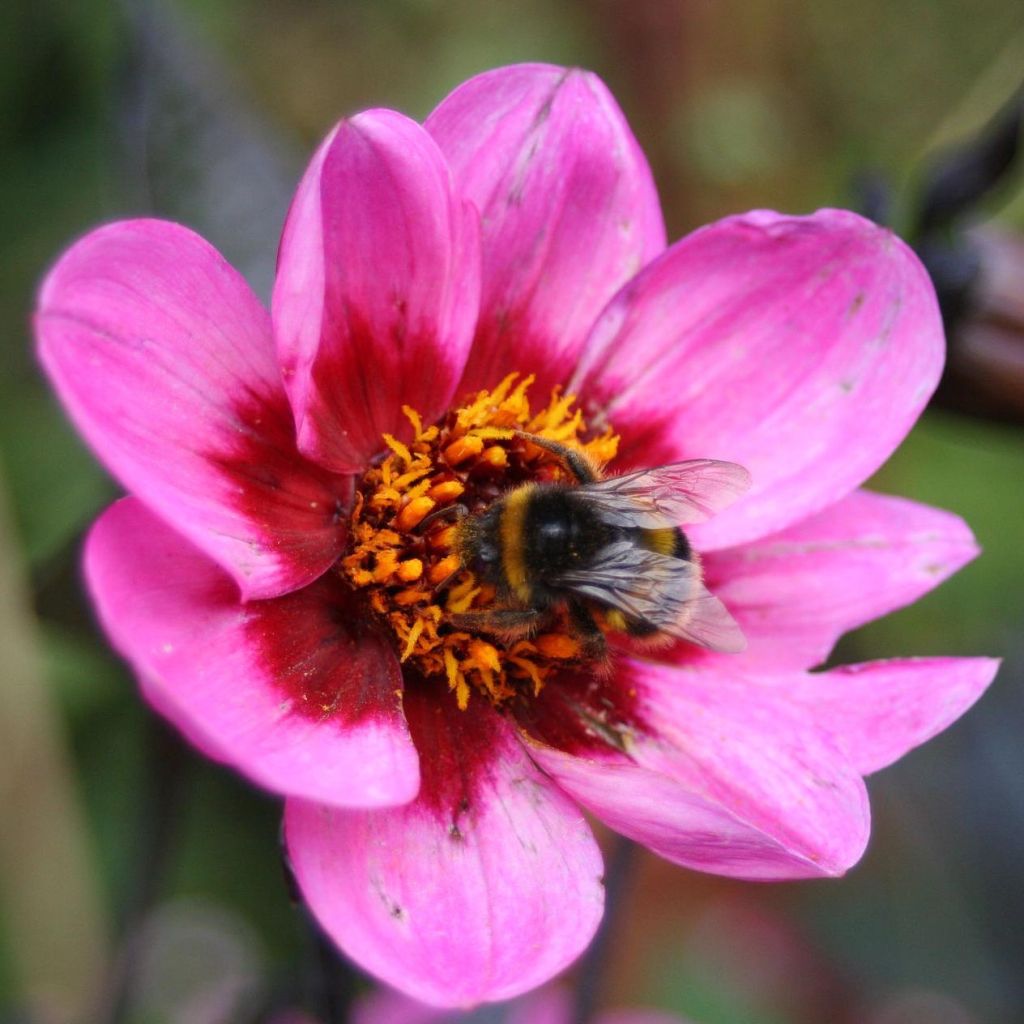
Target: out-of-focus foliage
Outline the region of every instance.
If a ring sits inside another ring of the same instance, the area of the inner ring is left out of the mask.
[[[98,637],[80,587],[76,560],[83,529],[116,491],[67,426],[40,379],[30,348],[28,320],[36,280],[68,240],[105,219],[148,212],[184,220],[213,240],[267,294],[280,222],[296,176],[316,141],[339,115],[377,103],[422,116],[455,84],[481,68],[523,59],[583,64],[599,72],[617,95],[654,165],[673,237],[709,219],[756,205],[799,211],[851,202],[850,181],[864,170],[883,173],[909,197],[923,157],[935,143],[978,128],[1009,95],[1024,64],[1024,14],[1015,0],[867,0],[855,5],[833,0],[594,0],[568,5],[542,0],[138,0],[16,0],[0,5],[0,311],[5,325],[0,393],[0,474],[9,490],[47,668],[97,859],[102,897],[115,915],[130,919],[152,788],[146,754],[154,733],[130,678]],[[648,861],[628,913],[608,998],[617,1005],[655,1003],[708,1024],[992,1022],[1011,1020],[1024,1004],[1024,743],[1024,545],[1024,446],[1021,429],[931,413],[876,481],[878,487],[952,509],[968,518],[986,553],[927,599],[845,641],[842,660],[901,654],[1005,653],[1002,680],[963,724],[875,781],[876,833],[864,864],[843,882],[766,888],[706,879]],[[146,923],[165,957],[136,964],[144,992],[133,1020],[242,1020],[259,1003],[284,1006],[301,998],[313,958],[311,943],[289,902],[277,855],[277,805],[224,772],[185,754],[178,802],[169,829],[162,897],[188,898]],[[17,1005],[24,995],[5,955],[0,957],[0,1007]],[[221,965],[220,988],[188,961],[198,949]],[[0,914],[0,954],[25,940]],[[1001,213],[1004,223],[1024,230],[1024,202],[1017,198]],[[172,1006],[167,985],[200,1001]],[[203,1019],[196,1006],[220,1007]]]

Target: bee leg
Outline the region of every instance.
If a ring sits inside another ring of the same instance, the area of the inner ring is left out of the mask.
[[[605,638],[592,613],[586,605],[578,601],[571,601],[568,607],[570,624],[581,643],[584,656],[589,659],[599,660],[604,658],[607,651]]]
[[[457,628],[473,632],[481,632],[493,634],[505,638],[512,638],[524,636],[536,629],[544,613],[538,609],[498,608],[492,610],[455,613],[448,616],[448,621]]]
[[[556,455],[576,478],[580,484],[594,483],[598,478],[593,468],[579,451],[551,440],[522,431],[516,431],[517,436],[524,438],[533,444]]]
[[[461,569],[461,565],[432,587],[431,593],[436,600],[457,578]]]
[[[450,518],[460,521],[469,516],[470,512],[467,506],[460,503],[456,503],[433,511],[427,515],[417,524],[415,531],[420,534],[430,525],[443,519]]]

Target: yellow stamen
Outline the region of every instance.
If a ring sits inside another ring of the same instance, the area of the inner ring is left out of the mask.
[[[413,558],[399,563],[396,575],[404,582],[412,582],[420,578],[423,574],[424,565],[421,559]]]
[[[453,501],[464,493],[465,488],[458,480],[447,480],[433,486],[427,493],[428,497],[438,505],[445,504]]]
[[[455,526],[450,526],[442,530],[432,533],[429,539],[430,547],[440,550],[450,550],[455,546],[457,535],[457,530]]]
[[[412,457],[407,447],[392,436],[392,435],[384,433],[383,438],[386,445],[397,455],[407,463],[412,462]]]
[[[447,556],[432,566],[428,573],[428,578],[431,584],[437,585],[441,584],[455,574],[461,566],[460,560],[457,555],[452,554]]]
[[[561,660],[567,660],[578,656],[582,652],[579,642],[570,635],[558,633],[547,633],[537,636],[534,640],[534,644],[539,652],[549,658]]]
[[[473,431],[473,436],[477,437],[483,440],[511,440],[515,435],[515,431],[510,428],[484,427]]]
[[[444,457],[451,465],[456,466],[481,452],[484,446],[483,440],[475,436],[464,436],[451,443],[444,451]]]
[[[497,446],[492,446],[485,449],[481,455],[481,460],[496,468],[505,468],[508,464],[508,456],[505,448]]]
[[[434,507],[435,503],[431,498],[424,496],[413,498],[401,511],[396,520],[399,529],[408,532],[418,525]]]
[[[378,583],[386,582],[396,570],[398,562],[398,556],[396,551],[392,549],[387,549],[377,554],[377,563],[373,573],[374,581]]]
[[[422,421],[420,415],[413,409],[407,405],[402,405],[402,412],[410,422],[417,437],[423,433],[422,426]]]
[[[496,672],[501,670],[501,662],[497,649],[491,644],[480,639],[474,639],[470,641],[469,648],[470,655],[478,664]]]
[[[407,661],[414,651],[418,640],[427,622],[422,619],[416,619],[410,628],[400,660],[403,662]]]

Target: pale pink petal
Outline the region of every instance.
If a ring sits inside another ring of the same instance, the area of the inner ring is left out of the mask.
[[[807,706],[818,726],[832,734],[861,774],[869,774],[882,769],[948,727],[973,705],[992,681],[1000,664],[997,659],[936,657],[883,661],[846,666],[821,674],[802,675],[797,681],[781,680],[786,696]]]
[[[274,325],[287,388],[296,417],[301,450],[337,471],[357,471],[383,446],[382,433],[408,436],[409,426],[401,407],[407,403],[428,422],[440,416],[450,403],[467,357],[478,310],[480,264],[478,214],[460,198],[442,153],[422,127],[399,113],[374,109],[340,123],[317,152],[297,192],[283,234],[273,301]]]
[[[699,870],[749,879],[780,879],[842,874],[860,858],[869,834],[869,812],[864,784],[837,743],[814,723],[806,708],[756,679],[704,669],[678,669],[632,663],[620,683],[620,694],[634,695],[624,722],[606,725],[589,739],[567,724],[567,718],[578,714],[587,697],[563,682],[545,687],[530,754],[569,795],[614,829],[646,845],[669,860]],[[618,750],[600,739],[618,735]]]
[[[41,291],[37,321],[41,358],[73,420],[108,468],[129,488],[229,571],[248,597],[274,596],[315,579],[339,556],[345,528],[337,514],[344,483],[297,455],[291,414],[276,365],[269,318],[244,281],[211,246],[187,229],[162,221],[130,221],[95,230],[72,247],[49,274]]]
[[[294,872],[308,905],[340,948],[366,970],[414,998],[433,1005],[459,1007],[509,998],[539,985],[570,963],[590,941],[602,914],[601,856],[579,811],[541,775],[524,752],[509,724],[476,695],[466,711],[459,712],[446,688],[417,679],[406,688],[406,712],[421,759],[423,782],[417,801],[402,808],[365,812],[334,810],[301,801],[288,801],[285,819],[286,838]]]
[[[808,217],[790,217],[762,211],[722,220],[683,239],[647,268],[611,302],[595,326],[569,390],[582,396],[596,426],[608,420],[623,437],[622,464],[646,466],[695,458],[721,459],[745,465],[754,480],[749,493],[709,522],[691,529],[697,550],[713,550],[765,536],[837,501],[877,469],[904,437],[937,384],[945,355],[942,328],[931,280],[911,250],[890,232],[845,211],[824,210]]]
[[[723,669],[742,662],[761,669],[809,668],[824,661],[841,634],[916,600],[977,555],[978,549],[969,527],[954,514],[898,498],[859,491],[801,522],[761,540],[705,555],[704,562],[707,586],[724,603],[739,624],[748,644],[746,651],[723,661]],[[715,657],[696,652],[690,644],[655,656],[672,661]]]
[[[527,64],[488,71],[462,84],[430,115],[425,125],[446,155],[462,193],[476,204],[482,215],[483,283],[480,324],[462,387],[468,390],[492,386],[512,370],[538,374],[537,394],[567,380],[592,322],[615,290],[665,247],[665,234],[657,197],[648,165],[619,108],[603,83],[591,73],[539,64]]]
[[[402,675],[394,653],[353,611],[342,586],[327,575],[301,591],[265,601],[240,602],[231,578],[133,498],[112,505],[91,529],[85,552],[86,576],[99,616],[113,643],[138,672],[146,697],[208,755],[233,766],[254,781],[276,792],[339,805],[369,807],[401,803],[414,798],[419,786],[418,760],[401,708]]]

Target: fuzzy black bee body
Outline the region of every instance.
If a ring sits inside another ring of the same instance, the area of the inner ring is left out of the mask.
[[[603,654],[605,632],[617,632],[648,640],[682,638],[718,650],[741,650],[744,638],[724,607],[703,587],[700,566],[683,531],[673,519],[702,518],[713,501],[728,500],[748,482],[745,471],[731,464],[701,460],[602,480],[577,451],[531,435],[530,440],[558,455],[580,484],[528,483],[509,491],[484,512],[460,523],[457,545],[462,563],[497,591],[494,608],[453,616],[456,625],[509,638],[537,632],[558,616],[590,659]]]

